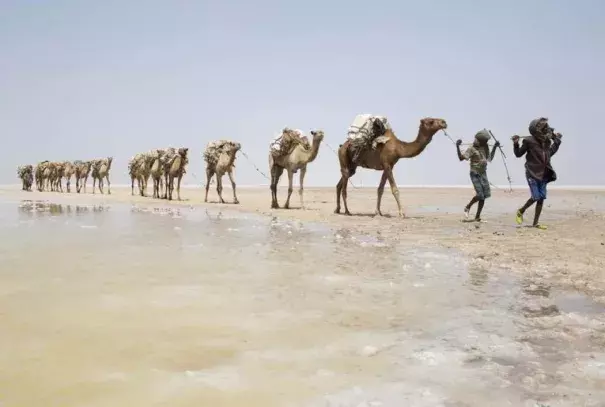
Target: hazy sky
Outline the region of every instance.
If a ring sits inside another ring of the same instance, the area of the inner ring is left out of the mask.
[[[0,131],[3,147],[0,168],[0,183],[16,183],[16,166],[48,160],[86,159],[113,155],[112,180],[116,183],[127,183],[127,160],[137,152],[165,146],[189,146],[191,155],[186,183],[194,183],[204,173],[203,148],[211,140],[223,138],[237,139],[254,162],[266,173],[268,143],[283,126],[303,129],[322,128],[331,147],[338,147],[356,113],[386,114],[400,139],[415,139],[420,118],[428,116],[446,118],[451,136],[469,141],[478,129],[488,127],[503,141],[514,183],[524,184],[523,160],[512,157],[511,134],[526,134],[529,121],[544,115],[564,137],[560,153],[553,159],[561,184],[605,184],[602,152],[605,147],[599,121],[605,114],[605,2],[599,0],[429,1],[213,1],[66,1],[0,0]],[[439,132],[422,155],[396,164],[397,184],[467,184],[469,164],[458,162],[452,143]],[[325,143],[307,173],[307,185],[335,185],[339,178],[338,159]],[[241,155],[235,172],[239,185],[267,183]],[[507,183],[503,166],[499,156],[487,171],[495,184]],[[363,185],[377,183],[379,172],[362,170]]]

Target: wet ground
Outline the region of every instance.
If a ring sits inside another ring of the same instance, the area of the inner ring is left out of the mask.
[[[304,406],[605,406],[605,307],[579,292],[557,290],[539,281],[467,257],[458,250],[424,242],[413,245],[359,233],[351,229],[225,210],[182,206],[109,204],[55,199],[48,201],[0,200],[0,372],[0,406]]]

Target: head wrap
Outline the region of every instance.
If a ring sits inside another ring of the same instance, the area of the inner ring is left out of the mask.
[[[544,117],[540,117],[540,118],[535,119],[530,122],[528,129],[531,135],[536,136],[540,136],[545,135],[539,131],[538,126],[541,122],[546,122],[549,120],[548,119]]]

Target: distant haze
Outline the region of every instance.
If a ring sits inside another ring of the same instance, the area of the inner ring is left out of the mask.
[[[523,161],[513,157],[510,135],[526,134],[529,121],[543,115],[564,135],[562,147],[553,161],[561,185],[605,185],[602,152],[605,146],[600,121],[604,116],[605,68],[605,2],[552,0],[493,2],[464,1],[288,1],[106,1],[100,2],[3,0],[0,4],[0,135],[2,142],[0,184],[16,183],[16,165],[44,160],[69,160],[113,156],[112,180],[117,184],[127,182],[127,160],[136,153],[156,147],[189,146],[191,155],[186,183],[195,183],[205,171],[201,154],[208,141],[227,137],[241,142],[244,150],[262,171],[267,172],[268,143],[282,127],[325,130],[325,141],[337,149],[356,113],[386,114],[399,138],[411,141],[416,135],[420,118],[427,116],[446,118],[451,136],[469,141],[480,128],[490,128],[503,143],[514,184],[524,184]],[[458,162],[452,142],[439,132],[423,154],[397,163],[396,179],[399,184],[468,184],[468,164]],[[307,173],[307,185],[335,185],[339,177],[338,159],[325,143]],[[237,162],[236,176],[239,185],[267,183],[241,155]],[[492,183],[507,184],[500,154],[488,170]],[[361,176],[364,186],[378,183],[379,172],[363,170]]]

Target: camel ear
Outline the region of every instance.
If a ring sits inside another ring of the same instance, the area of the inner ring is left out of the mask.
[[[310,134],[314,136],[318,133],[314,130],[311,130]]]

